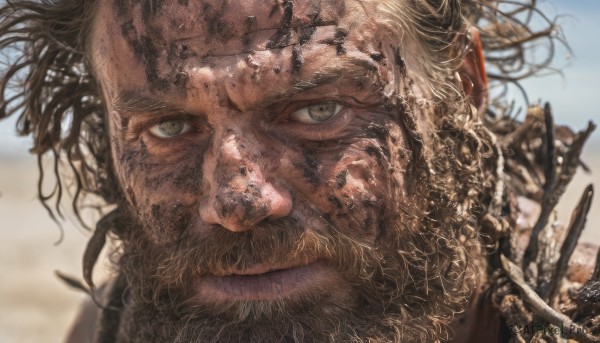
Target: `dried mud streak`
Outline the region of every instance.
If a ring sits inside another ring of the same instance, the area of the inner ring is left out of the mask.
[[[348,171],[346,168],[345,170],[341,172],[336,175],[336,184],[337,188],[342,188],[346,185],[347,179]]]
[[[322,23],[319,12],[316,12],[311,15],[310,14],[311,20],[310,24],[307,27],[301,28],[299,42],[301,45],[307,42],[311,39],[313,35],[316,31],[317,26],[321,25]]]
[[[341,55],[345,53],[346,51],[343,45],[348,34],[346,30],[339,28],[336,31],[333,41],[334,44],[336,48],[336,53],[337,55]]]
[[[135,56],[139,58],[143,64],[146,77],[151,86],[151,90],[159,90],[163,91],[169,89],[169,84],[168,80],[160,77],[158,73],[158,60],[160,56],[160,52],[154,44],[151,38],[145,35],[139,36],[136,28],[131,19],[121,25],[121,34],[128,43],[132,50]]]
[[[373,146],[367,146],[365,149],[365,153],[366,151],[369,156],[373,156],[376,157],[378,166],[379,165],[381,165],[383,158],[382,154],[382,150],[377,148]]]
[[[121,33],[122,35],[130,45],[131,47],[132,43],[137,41],[137,30],[133,23],[133,20],[129,20],[121,25]],[[137,55],[137,52],[135,48],[135,46],[132,46],[134,49],[134,53],[135,51]]]
[[[328,197],[328,201],[336,207],[334,208],[341,209],[343,208],[343,206],[341,202],[337,197],[333,195],[329,195]]]
[[[171,43],[168,50],[167,55],[167,63],[171,66],[176,66],[179,64],[176,62],[181,62],[186,60],[191,56],[195,55],[189,48],[187,44],[181,44]]]
[[[382,142],[384,142],[388,139],[389,135],[389,128],[386,127],[382,125],[374,123],[370,123],[366,126],[365,131],[368,138],[374,138],[378,139]]]
[[[313,186],[317,187],[321,184],[318,174],[318,162],[315,157],[310,154],[310,152],[305,150],[303,153],[304,161],[302,165],[303,169],[303,175],[309,182]]]
[[[144,61],[145,71],[147,79],[153,88],[159,90],[166,90],[169,88],[169,84],[168,80],[159,76],[158,69],[158,60],[160,56],[160,52],[154,44],[151,38],[147,36],[141,36],[138,42],[141,50],[141,55]]]
[[[293,15],[293,0],[285,0],[283,4],[283,14],[280,23],[279,27],[276,32],[269,41],[266,46],[269,49],[278,48],[286,47],[289,43],[291,31],[291,26]],[[274,10],[276,11],[279,7],[277,4],[271,12],[274,14]]]
[[[227,1],[223,1],[220,9],[215,9],[211,4],[205,3],[202,10],[202,18],[206,25],[206,30],[209,34],[210,37],[215,38],[219,40],[226,41],[233,37],[234,35],[229,23],[223,18],[225,12],[227,8]]]
[[[406,77],[407,73],[406,64],[400,53],[400,48],[396,47],[394,50],[394,58],[395,64],[399,67],[400,73],[403,77]]]
[[[293,46],[291,60],[291,73],[296,75],[299,74],[301,68],[303,63],[301,49],[299,44]]]
[[[142,20],[144,23],[148,23],[157,13],[161,11],[163,4],[164,0],[145,0],[147,1],[142,0]]]
[[[272,16],[276,14],[280,7],[280,5],[278,1],[278,0],[276,0],[276,2],[271,9],[268,16],[269,18],[274,17]]]
[[[184,63],[189,57],[194,55],[187,45],[181,44],[171,43],[167,55],[167,62],[171,67],[171,75],[175,75],[171,81],[178,88],[182,91],[185,91],[186,86],[189,80],[189,75],[184,69]]]
[[[250,44],[251,40],[250,38],[250,34],[254,29],[256,25],[256,17],[254,16],[247,16],[245,20],[245,30],[242,38],[242,42],[245,48],[247,49]]]
[[[262,198],[262,193],[260,189],[257,185],[253,183],[249,183],[244,193],[241,197],[241,203],[244,209],[244,218],[261,218],[266,216],[269,210],[266,204],[261,201],[257,207],[256,204],[256,200]]]

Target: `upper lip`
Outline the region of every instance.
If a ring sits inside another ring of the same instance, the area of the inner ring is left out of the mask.
[[[216,276],[230,276],[234,275],[243,276],[259,275],[264,274],[275,271],[291,269],[297,267],[309,265],[317,261],[315,259],[306,259],[302,260],[284,263],[270,264],[258,264],[246,267],[243,269],[231,269],[222,271],[214,274]]]

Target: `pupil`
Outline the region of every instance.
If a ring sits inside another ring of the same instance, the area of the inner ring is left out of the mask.
[[[159,125],[159,131],[166,136],[174,136],[180,133],[181,133],[182,130],[184,126],[184,122],[182,121],[168,121],[160,124]]]
[[[335,112],[336,104],[333,102],[324,103],[308,107],[308,112],[311,118],[312,119],[318,121],[323,121],[327,120],[331,118]]]

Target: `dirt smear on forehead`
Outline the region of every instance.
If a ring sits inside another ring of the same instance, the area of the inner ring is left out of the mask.
[[[121,30],[121,35],[143,67],[152,91],[169,92],[173,91],[184,92],[190,78],[185,67],[189,58],[199,58],[200,63],[218,54],[226,56],[252,52],[267,49],[282,49],[294,45],[290,62],[290,74],[299,74],[303,61],[301,46],[311,41],[315,32],[318,27],[331,25],[340,26],[346,7],[344,1],[321,1],[315,0],[301,3],[290,0],[276,1],[269,12],[267,3],[256,1],[257,8],[253,11],[242,7],[236,9],[230,1],[216,1],[194,2],[185,1],[113,0],[112,7]],[[349,31],[342,27],[338,27],[334,34],[323,43],[334,46],[338,55],[344,54],[346,50],[344,44]],[[273,32],[266,42],[263,35]]]

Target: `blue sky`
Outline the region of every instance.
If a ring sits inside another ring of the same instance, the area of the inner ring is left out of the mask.
[[[549,100],[553,106],[557,123],[566,123],[578,128],[583,126],[589,119],[600,123],[600,108],[599,104],[600,94],[600,1],[594,0],[564,0],[555,2],[543,1],[544,6],[553,14],[566,14],[560,21],[573,53],[573,58],[569,59],[567,51],[563,49],[558,51],[555,66],[567,66],[563,69],[564,79],[557,75],[541,78],[534,78],[524,83],[531,101],[538,99]],[[600,150],[599,143],[600,132],[596,132],[593,136],[589,148],[596,144],[596,150]]]
[[[583,128],[590,119],[600,124],[600,0],[559,0],[553,1],[545,0],[539,1],[551,17],[558,14],[564,14],[560,22],[574,54],[570,54],[564,49],[559,49],[556,54],[555,67],[562,67],[564,77],[554,75],[541,78],[533,78],[524,82],[530,101],[550,101],[553,107],[557,124],[567,124],[576,129]],[[10,119],[0,122],[0,156],[24,154],[28,147],[28,140],[14,137],[14,120]],[[600,128],[592,137],[586,149],[600,151]]]

